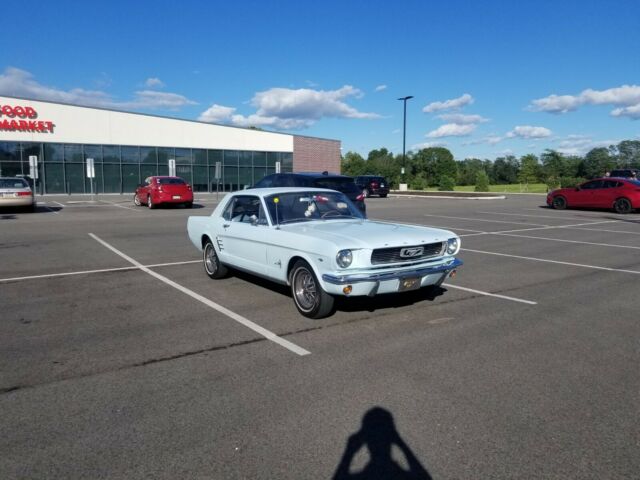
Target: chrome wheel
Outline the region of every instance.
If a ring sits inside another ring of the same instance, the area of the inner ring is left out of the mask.
[[[311,273],[306,268],[302,267],[294,272],[293,287],[294,295],[296,302],[301,310],[308,311],[312,310],[316,303],[317,297],[317,289],[315,279]]]
[[[204,249],[203,254],[203,258],[206,271],[210,275],[215,275],[218,270],[218,263],[214,248],[211,243],[207,243]]]
[[[149,209],[151,209],[155,208],[155,205],[152,200],[151,194],[149,194],[147,198],[147,205]]]
[[[134,195],[134,202],[135,206],[141,206],[141,202],[138,195],[136,195],[138,194]]]

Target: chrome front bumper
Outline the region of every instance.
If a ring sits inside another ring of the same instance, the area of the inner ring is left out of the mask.
[[[344,285],[365,282],[381,282],[391,280],[397,280],[412,277],[421,277],[442,272],[447,272],[455,269],[463,264],[461,260],[454,258],[449,261],[433,266],[428,266],[420,268],[407,270],[395,270],[390,272],[346,275],[342,275],[322,274],[323,281],[333,285]]]

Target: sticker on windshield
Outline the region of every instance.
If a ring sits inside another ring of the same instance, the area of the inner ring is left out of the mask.
[[[347,209],[348,207],[346,203],[344,202],[337,202],[336,205],[339,209]]]

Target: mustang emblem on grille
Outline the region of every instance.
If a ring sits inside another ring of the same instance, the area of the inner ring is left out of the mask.
[[[424,248],[424,247],[419,246],[421,247],[414,247],[402,248],[400,251],[400,257],[406,258],[410,258],[419,256],[423,254]]]

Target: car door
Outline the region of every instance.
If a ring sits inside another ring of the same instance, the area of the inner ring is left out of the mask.
[[[140,188],[140,192],[139,196],[140,200],[144,203],[148,203],[148,197],[150,193],[153,177],[147,177]]]
[[[221,258],[223,262],[244,270],[261,275],[265,275],[265,268],[267,253],[265,238],[265,234],[268,224],[261,202],[260,197],[253,195],[235,195],[224,210],[217,240],[221,253]]]
[[[571,206],[586,207],[593,207],[597,206],[597,196],[602,187],[602,180],[592,180],[594,181],[587,182],[583,184],[572,194],[570,204]]]
[[[603,188],[599,190],[598,197],[598,208],[612,208],[613,205],[616,199],[622,196],[621,191],[621,187],[623,187],[623,182],[614,180],[603,180]]]

